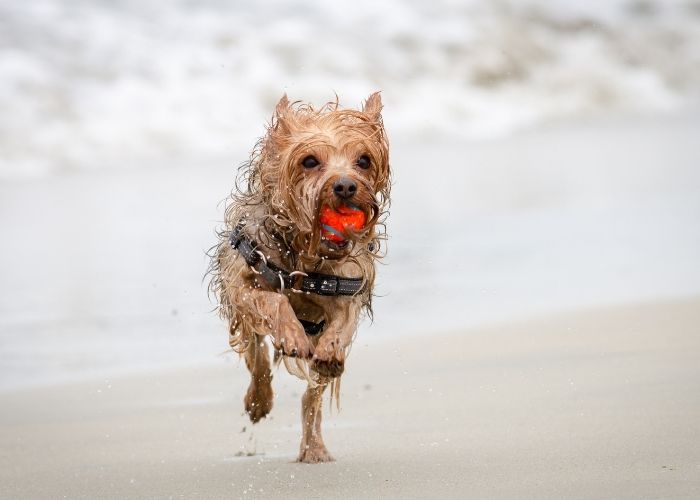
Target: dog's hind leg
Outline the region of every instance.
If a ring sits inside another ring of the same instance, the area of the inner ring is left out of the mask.
[[[303,433],[299,455],[297,461],[305,463],[316,463],[333,461],[334,460],[326,448],[321,435],[321,419],[322,421],[321,409],[322,395],[327,385],[320,385],[315,387],[308,387],[302,398],[302,425]]]
[[[245,409],[251,421],[256,423],[263,418],[268,415],[272,408],[273,404],[272,376],[270,366],[270,360],[267,346],[263,336],[254,334],[254,338],[251,340],[245,353],[245,358],[246,364],[251,375],[251,381],[244,399]]]

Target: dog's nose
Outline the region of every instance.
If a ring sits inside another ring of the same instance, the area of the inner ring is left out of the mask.
[[[357,190],[357,184],[351,179],[347,177],[342,177],[335,182],[333,186],[333,190],[335,195],[343,199],[347,199],[352,198],[355,194]]]

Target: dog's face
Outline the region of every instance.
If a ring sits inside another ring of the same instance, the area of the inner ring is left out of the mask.
[[[317,111],[306,105],[290,105],[285,95],[277,106],[274,117],[263,146],[260,179],[264,199],[272,206],[273,212],[290,221],[300,231],[296,250],[330,258],[340,258],[350,252],[353,245],[366,244],[375,237],[375,226],[388,200],[390,178],[388,144],[381,118],[381,98],[376,92],[369,97],[361,111],[338,109],[337,103],[330,103]],[[342,219],[338,212],[361,211],[364,224],[359,224],[356,229],[346,226],[334,238],[328,238],[319,221],[323,210],[337,214]]]

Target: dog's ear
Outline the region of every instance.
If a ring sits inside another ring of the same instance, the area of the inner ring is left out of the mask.
[[[368,97],[363,106],[362,110],[365,114],[369,115],[372,121],[379,121],[381,118],[381,111],[383,107],[380,92],[375,92]]]
[[[284,116],[289,110],[289,101],[287,96],[285,92],[277,104],[275,110],[275,116],[280,117]]]
[[[289,123],[288,123],[290,111],[291,111],[290,104],[286,92],[281,98],[277,104],[275,108],[274,117],[274,126],[276,130],[287,134],[290,130]]]

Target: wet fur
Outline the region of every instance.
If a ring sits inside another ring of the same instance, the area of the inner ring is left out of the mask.
[[[266,337],[271,338],[276,360],[283,361],[288,370],[309,383],[302,401],[303,435],[299,458],[303,462],[320,462],[332,460],[321,438],[321,398],[326,386],[331,385],[331,397],[339,398],[340,379],[361,313],[372,314],[372,294],[375,278],[375,264],[381,253],[385,218],[388,213],[390,183],[389,148],[381,117],[381,98],[376,92],[368,98],[361,111],[339,108],[337,100],[317,109],[298,102],[290,104],[285,95],[279,102],[265,136],[259,141],[248,162],[241,167],[235,188],[227,202],[224,227],[212,252],[210,288],[218,299],[220,315],[229,322],[229,343],[232,349],[244,356],[251,375],[251,382],[244,401],[246,410],[254,423],[265,417],[272,408],[271,368]],[[255,241],[268,259],[289,271],[318,272],[348,277],[362,277],[365,282],[364,290],[356,296],[325,296],[277,291],[255,274],[229,242],[231,232],[238,225],[243,225],[245,233]],[[357,192],[352,201],[366,213],[367,223],[362,230],[348,234],[348,243],[343,249],[323,238],[320,230],[319,211],[324,204],[335,208],[340,202],[331,187],[340,176],[349,177],[357,183]],[[297,318],[326,324],[322,333],[314,337],[307,336]],[[315,156],[321,165],[314,169],[306,169],[300,164],[307,155]],[[365,171],[355,164],[362,154],[371,157],[371,167]]]

